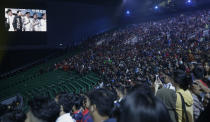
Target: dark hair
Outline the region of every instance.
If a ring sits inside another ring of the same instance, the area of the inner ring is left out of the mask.
[[[18,10],[17,13],[21,12],[22,11]]]
[[[33,16],[38,14],[36,13],[34,13]]]
[[[30,14],[30,12],[26,12],[25,14]]]
[[[42,120],[44,120],[48,122],[54,122],[57,118],[59,115],[60,111],[60,107],[54,100],[50,99],[47,97],[35,97],[33,100],[29,101],[29,103],[30,109],[33,115],[38,118]]]
[[[90,101],[90,104],[93,105],[95,104],[98,111],[101,116],[110,116],[112,113],[112,109],[114,105],[114,101],[112,92],[106,89],[99,89],[95,90],[90,93],[89,93],[88,97]]]
[[[74,97],[70,94],[61,94],[60,96],[59,94],[58,103],[63,106],[63,108],[64,112],[68,113],[72,110],[73,104],[72,97]]]
[[[72,99],[73,107],[74,105],[77,110],[81,108],[82,107],[83,107],[84,96],[83,98],[82,96],[78,94],[74,94],[71,99]]]
[[[11,9],[9,9],[6,11],[7,15],[10,11],[11,13]]]
[[[204,70],[200,67],[198,66],[197,65],[193,71],[194,77],[197,79],[202,79],[204,75]]]
[[[119,122],[169,122],[171,121],[169,115],[169,114],[166,108],[156,97],[151,94],[148,94],[140,90],[136,90],[127,96],[125,100],[124,100],[122,104],[122,108],[120,116]]]
[[[21,111],[12,111],[14,112],[7,113],[2,116],[0,120],[2,122],[24,122],[26,118],[26,115]]]
[[[42,17],[46,14],[44,13],[42,13],[41,16]]]
[[[187,73],[182,70],[179,69],[177,70],[173,73],[173,78],[175,83],[177,83],[180,87],[181,88],[185,90],[187,90],[192,83],[192,79],[190,75],[186,74]]]
[[[132,93],[133,91],[140,90],[140,91],[150,94],[148,93],[152,93],[151,89],[147,84],[143,83],[143,81],[139,82],[132,87],[130,87],[129,91],[128,89],[128,94]]]

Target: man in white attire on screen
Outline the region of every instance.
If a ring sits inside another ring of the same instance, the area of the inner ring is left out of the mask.
[[[26,12],[25,15],[23,22],[24,27],[24,31],[32,31],[31,27],[31,23],[30,14],[29,12]]]
[[[40,31],[47,31],[46,17],[46,13],[44,14],[42,14],[42,19],[40,21]]]
[[[33,18],[31,22],[32,30],[33,31],[39,31],[40,23],[40,21],[39,21],[37,13],[34,13],[33,16]]]
[[[7,31],[14,31],[13,23],[14,19],[14,17],[15,17],[10,9],[7,11],[8,16],[7,21],[7,22],[9,25],[9,30]]]

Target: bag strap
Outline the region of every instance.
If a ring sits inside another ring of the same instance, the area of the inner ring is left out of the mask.
[[[184,119],[184,115],[185,113],[186,121],[186,122],[190,122],[189,121],[187,113],[184,99],[181,93],[179,93],[181,97],[182,103],[182,122]]]
[[[177,109],[173,109],[173,110],[175,114],[175,116],[176,122],[178,122],[178,116],[176,110]]]

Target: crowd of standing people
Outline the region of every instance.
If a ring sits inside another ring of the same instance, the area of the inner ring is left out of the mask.
[[[91,71],[100,74],[101,80],[99,84],[93,90],[88,93],[77,94],[67,93],[59,93],[54,100],[43,97],[39,97],[29,102],[30,109],[27,115],[21,117],[27,122],[116,122],[181,122],[204,122],[209,120],[208,112],[210,109],[210,88],[210,53],[209,46],[210,36],[209,31],[210,27],[210,10],[201,10],[188,15],[182,14],[176,17],[167,18],[163,20],[130,25],[127,27],[104,33],[95,37],[90,41],[85,42],[86,49],[88,50],[75,55],[55,64],[55,70],[59,69],[76,71],[82,75]],[[3,115],[2,119],[9,119],[8,115]],[[18,116],[14,112],[12,116]]]

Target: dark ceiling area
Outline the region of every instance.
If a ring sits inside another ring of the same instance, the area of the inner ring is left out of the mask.
[[[22,2],[20,3],[24,2],[28,2],[26,3],[33,2],[39,3],[48,2],[72,2],[76,3],[89,4],[96,5],[100,5],[105,6],[103,5],[108,6],[113,6],[118,5],[124,0],[12,0],[6,1],[8,0],[3,0],[0,2],[7,3],[15,3]]]
[[[93,5],[104,6],[108,7],[111,6],[120,6],[125,8],[129,8],[138,9],[142,8],[141,11],[142,9],[146,10],[154,8],[154,6],[158,5],[160,7],[169,10],[177,10],[182,9],[186,7],[186,1],[189,1],[187,0],[12,0],[6,1],[8,0],[2,0],[1,2],[6,3],[17,4],[21,2],[22,3],[38,3],[43,4],[41,3],[58,2],[67,2],[76,3]],[[193,4],[192,6],[196,7],[197,6],[210,5],[210,0],[190,0]]]
[[[119,5],[121,3],[122,3],[123,0],[61,0],[63,1],[67,1],[81,3],[91,4],[98,5],[104,5],[109,6],[112,5],[110,6]]]

